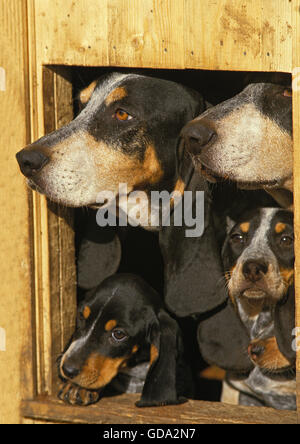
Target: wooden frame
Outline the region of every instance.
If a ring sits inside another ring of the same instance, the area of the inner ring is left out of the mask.
[[[175,408],[141,412],[133,407],[134,396],[119,398],[120,409],[117,413],[111,401],[84,409],[64,406],[52,398],[57,388],[55,373],[55,359],[62,348],[72,329],[75,311],[75,283],[74,248],[71,212],[49,204],[43,197],[28,192],[14,159],[14,153],[21,147],[72,119],[71,85],[67,70],[54,66],[114,66],[162,68],[294,72],[295,205],[297,325],[300,326],[300,247],[300,68],[300,0],[184,0],[95,0],[87,2],[83,0],[1,0],[0,19],[5,31],[1,37],[0,65],[6,72],[6,85],[0,84],[2,138],[5,148],[0,154],[1,162],[7,166],[0,178],[0,202],[8,217],[1,232],[0,271],[2,276],[0,326],[6,333],[6,351],[0,351],[0,388],[4,395],[0,408],[0,422],[42,421],[67,422],[153,422],[246,423],[250,422],[293,423],[297,421],[297,413],[260,409],[256,416],[256,409],[228,407],[224,405],[192,402],[181,408],[181,416],[174,417]],[[299,393],[300,353],[297,364]]]

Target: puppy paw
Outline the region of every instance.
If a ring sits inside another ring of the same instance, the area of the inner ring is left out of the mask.
[[[95,391],[90,391],[77,386],[70,383],[67,383],[62,385],[58,394],[58,398],[63,401],[72,405],[87,406],[98,402],[100,398],[99,392]]]

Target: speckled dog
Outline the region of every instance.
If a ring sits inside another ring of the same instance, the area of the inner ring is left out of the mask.
[[[245,379],[232,373],[228,375],[228,380],[232,386],[244,393],[240,398],[240,403],[256,405],[258,401],[263,405],[271,406],[278,409],[296,409],[296,386],[294,369],[295,361],[295,354],[292,348],[292,330],[294,326],[294,311],[292,307],[294,299],[293,277],[294,279],[293,213],[279,209],[265,208],[244,216],[240,222],[232,227],[225,243],[223,251],[224,266],[227,271],[228,289],[231,300],[249,335],[250,343],[248,349],[249,355],[254,365],[253,369]],[[286,303],[290,310],[285,319],[284,326],[280,323],[279,315],[282,303]],[[289,342],[286,347],[282,347],[282,336],[289,337]]]
[[[249,85],[238,95],[208,110],[185,126],[182,133],[197,170],[203,174],[209,181],[214,182],[227,179],[237,182],[240,188],[264,188],[272,194],[278,202],[286,207],[291,203],[289,193],[293,191],[293,152],[292,129],[292,91],[287,87],[269,83],[255,83]]]
[[[291,212],[275,208],[261,208],[244,214],[237,222],[229,221],[228,232],[222,253],[229,298],[226,304],[199,325],[198,338],[202,355],[207,362],[217,365],[227,371],[227,384],[223,393],[223,400],[235,404],[268,406],[279,409],[296,409],[295,352],[292,347],[295,321],[295,302],[293,281],[294,275],[293,216]]]

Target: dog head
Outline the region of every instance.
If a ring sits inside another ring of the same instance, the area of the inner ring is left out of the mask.
[[[134,74],[113,73],[99,79],[82,92],[80,97],[84,107],[80,113],[71,123],[31,144],[16,155],[22,172],[28,179],[29,185],[34,189],[47,195],[50,199],[68,206],[77,207],[94,205],[100,192],[107,191],[118,194],[120,183],[127,184],[128,193],[134,190],[148,191],[152,189],[172,191],[177,182],[176,171],[177,141],[182,127],[204,109],[204,102],[197,93],[173,82]]]
[[[258,339],[251,341],[251,342],[248,348],[248,352],[251,359],[254,364],[264,370],[274,373],[283,371],[289,368],[294,365],[294,362],[290,361],[287,357],[282,354],[278,346],[277,338],[273,336],[265,339]]]
[[[159,295],[141,279],[132,275],[115,275],[102,283],[79,307],[76,330],[61,358],[59,366],[60,376],[73,384],[88,390],[101,390],[111,382],[122,369],[147,351],[150,365],[144,386],[139,406],[170,404],[178,403],[182,401],[177,395],[176,384],[176,363],[178,351],[178,339],[179,329],[176,322],[167,315],[162,309]]]
[[[293,284],[294,270],[294,245],[293,222],[293,213],[284,210],[268,208],[263,208],[243,217],[239,222],[232,227],[226,239],[222,253],[228,284],[229,294],[234,304],[239,300],[245,300],[260,304],[263,300],[267,299],[275,304],[287,295],[289,287]]]
[[[192,156],[197,170],[203,173],[206,178],[212,182],[227,179],[237,182],[241,188],[283,187],[291,191],[293,165],[292,124],[292,95],[291,90],[283,86],[267,83],[256,83],[248,86],[237,96],[208,110],[187,125],[182,132],[186,146]]]

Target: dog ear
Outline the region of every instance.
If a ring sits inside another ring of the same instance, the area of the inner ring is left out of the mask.
[[[236,224],[236,222],[228,216],[226,218],[226,229],[228,235]]]
[[[173,219],[170,227],[163,227],[160,232],[160,245],[164,261],[165,279],[165,303],[170,311],[179,317],[185,317],[210,311],[225,301],[227,297],[225,286],[220,247],[216,236],[209,192],[206,182],[199,176],[192,173],[190,183],[186,190],[192,190],[193,196],[193,202],[188,202],[184,196],[182,200],[182,214],[183,226],[176,226]],[[204,191],[204,207],[200,211],[203,216],[203,233],[194,237],[188,237],[190,228],[185,224],[185,215],[189,212],[195,216],[195,205],[202,207],[198,191]]]
[[[250,342],[250,338],[244,326],[235,311],[229,299],[223,306],[210,315],[204,320],[201,321],[198,328],[198,340],[200,351],[205,361],[210,364],[218,366],[225,370],[244,372],[249,371],[254,367],[248,355],[247,350]]]
[[[119,267],[121,258],[121,244],[115,228],[113,227],[99,227],[96,222],[96,214],[94,211],[89,214],[85,232],[79,250],[77,267],[78,273],[78,286],[84,290],[88,290],[97,286],[107,278],[116,273]]]
[[[180,332],[177,322],[170,317],[163,309],[158,315],[156,319],[152,322],[149,336],[150,348],[150,366],[143,389],[141,399],[135,404],[139,407],[161,406],[165,405],[178,404],[182,403],[186,401],[185,397],[180,397],[177,391],[177,363],[179,350],[178,349],[178,336]]]
[[[289,288],[287,297],[283,301],[278,303],[275,308],[274,323],[275,330],[275,334],[280,352],[292,363],[294,363],[296,359],[296,351],[292,347],[293,335],[293,331],[295,327],[295,293],[294,286],[290,286]]]

